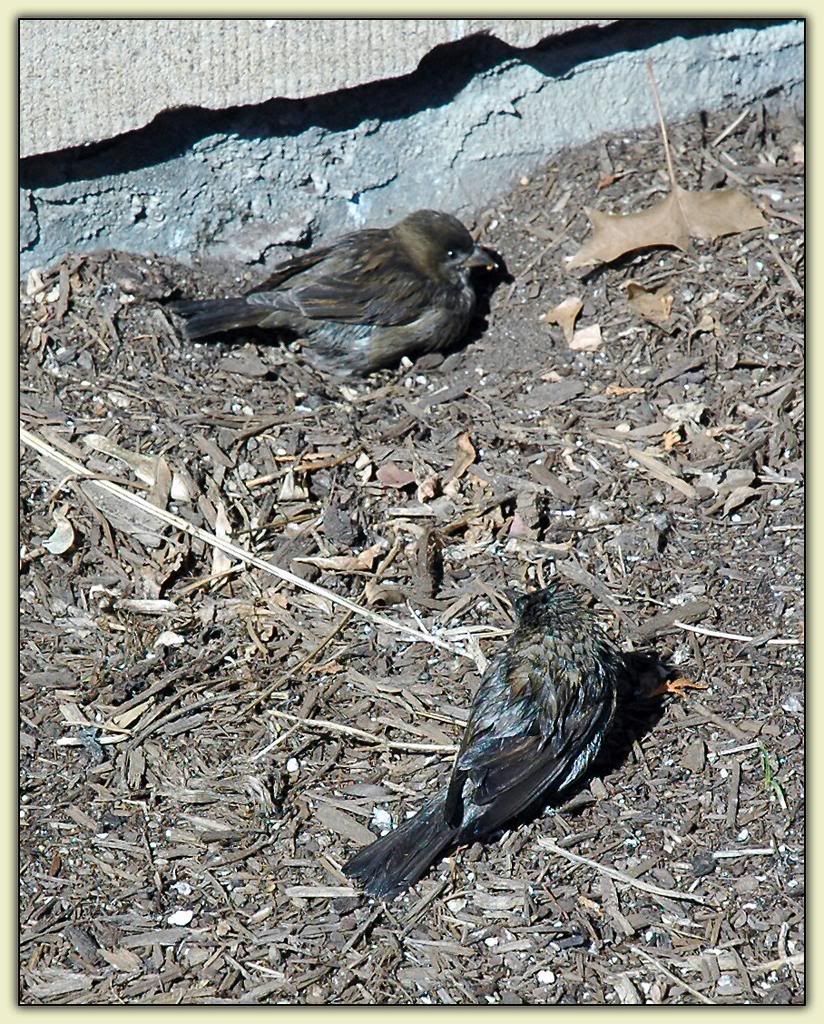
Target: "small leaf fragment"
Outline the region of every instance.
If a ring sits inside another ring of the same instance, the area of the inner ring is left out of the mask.
[[[577,296],[569,296],[548,312],[544,318],[547,322],[558,324],[562,329],[567,345],[572,341],[575,322],[583,307],[583,300]]]
[[[475,448],[472,443],[469,433],[465,432],[458,437],[457,442],[457,450],[453,464],[446,477],[447,482],[460,479],[475,461],[477,457],[477,453]]]
[[[414,473],[401,467],[397,463],[391,462],[386,462],[378,468],[376,475],[377,480],[382,486],[400,490],[416,482],[416,478]]]
[[[385,542],[381,541],[364,549],[356,555],[337,555],[331,556],[301,557],[293,559],[293,561],[314,566],[320,569],[334,571],[350,572],[371,570],[377,557],[387,548]]]
[[[602,346],[602,338],[600,326],[595,324],[576,330],[569,344],[570,349],[576,351],[597,351]]]
[[[63,554],[70,550],[75,541],[75,532],[73,527],[66,515],[68,505],[63,505],[61,509],[53,511],[52,516],[55,525],[55,529],[48,539],[43,542],[43,547],[51,553],[56,555]]]
[[[724,503],[723,510],[723,514],[726,515],[738,508],[751,498],[758,494],[757,490],[748,486],[740,486],[733,489],[728,495]]]
[[[306,499],[309,494],[308,488],[303,483],[299,482],[293,469],[289,469],[284,478],[278,496],[279,500],[283,502]]]
[[[665,324],[670,320],[674,298],[669,290],[669,283],[665,283],[654,289],[648,289],[638,282],[631,280],[624,284],[627,294],[627,301],[631,308],[642,317],[654,323]]]
[[[214,530],[216,537],[225,540],[231,540],[232,528],[222,501],[218,501],[216,511]],[[215,546],[213,550],[211,574],[215,576],[222,575],[232,566],[232,559],[222,550]]]

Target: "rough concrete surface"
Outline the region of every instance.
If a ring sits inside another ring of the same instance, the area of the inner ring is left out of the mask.
[[[800,21],[623,21],[599,28],[582,29],[529,50],[516,50],[495,38],[478,36],[435,49],[408,75],[305,100],[275,100],[252,107],[215,112],[192,108],[167,112],[143,129],[101,145],[23,160],[20,173],[21,271],[48,264],[68,250],[91,251],[102,248],[171,254],[182,260],[201,254],[256,264],[283,258],[282,245],[305,244],[364,224],[390,221],[419,206],[435,206],[461,214],[475,213],[520,176],[542,166],[559,150],[611,133],[649,125],[656,117],[645,63],[653,60],[666,118],[681,119],[699,111],[746,104],[776,95],[801,106],[804,80],[804,23]]]
[[[259,103],[275,98],[304,98],[410,73],[432,48],[477,34],[490,34],[514,47],[531,47],[543,40],[582,26],[605,23],[590,19],[263,19],[199,18],[192,19],[72,18],[23,20],[20,24],[20,53],[21,155],[28,156],[95,142],[143,127],[164,110],[195,105],[214,110]]]

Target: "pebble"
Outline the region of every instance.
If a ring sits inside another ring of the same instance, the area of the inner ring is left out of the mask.
[[[716,869],[717,863],[711,852],[707,851],[700,851],[692,860],[691,865],[693,874],[697,877],[705,876],[713,873]]]
[[[190,924],[194,916],[194,912],[190,910],[178,910],[169,916],[167,923],[173,926],[182,926],[184,927]]]
[[[699,773],[703,772],[706,762],[706,745],[702,739],[697,739],[688,746],[683,757],[683,763],[686,768],[694,773]]]
[[[382,807],[375,807],[372,814],[372,821],[375,826],[382,830],[388,830],[392,828],[392,819],[390,813]]]
[[[736,976],[729,974],[722,974],[719,978],[716,987],[716,993],[720,996],[731,996],[740,994],[743,990],[740,982]]]

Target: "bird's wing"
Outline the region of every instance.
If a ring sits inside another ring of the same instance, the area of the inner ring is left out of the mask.
[[[607,679],[590,679],[586,693],[576,685],[575,692],[563,693],[569,681],[562,677],[549,686],[545,679],[546,694],[552,694],[557,711],[552,724],[536,719],[526,734],[516,732],[517,724],[507,736],[505,717],[511,709],[515,718],[519,715],[516,708],[501,708],[495,728],[479,733],[459,754],[450,784],[447,805],[451,820],[456,817],[463,801],[480,808],[484,831],[490,831],[522,812],[543,792],[562,789],[583,774],[597,752],[614,713],[615,691]]]
[[[370,232],[362,232],[325,249],[316,250],[281,265],[268,281],[247,295],[247,301],[311,320],[331,320],[336,322],[391,326],[409,323],[419,318],[433,300],[437,286],[383,238],[369,239]]]
[[[247,293],[248,298],[265,293],[271,292],[281,287],[284,283],[314,267],[328,257],[334,246],[327,246],[314,248],[306,252],[290,258],[276,265],[270,276]]]
[[[592,760],[613,716],[613,701],[606,699],[590,709],[588,715],[567,724],[563,731],[546,737],[536,735],[519,739],[508,739],[500,743],[497,750],[490,750],[476,760],[471,773],[478,782],[473,790],[473,799],[479,804],[491,804],[501,798],[518,804],[515,813],[522,808],[543,789],[561,789],[580,776]]]

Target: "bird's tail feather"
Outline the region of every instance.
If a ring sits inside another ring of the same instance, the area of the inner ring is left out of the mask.
[[[390,899],[404,891],[420,879],[443,851],[457,838],[460,828],[451,826],[445,820],[444,809],[446,790],[429,799],[417,814],[396,829],[364,848],[344,865],[343,870],[346,875],[358,879],[366,891],[375,896]]]
[[[213,334],[245,327],[257,326],[266,312],[243,298],[232,299],[214,299],[181,301],[170,304],[172,311],[184,319],[186,335],[190,339],[195,339]]]

